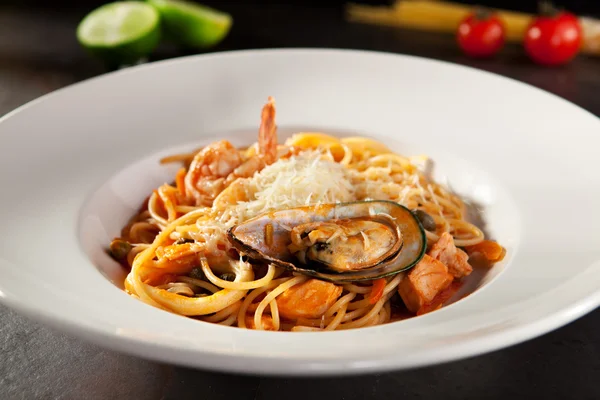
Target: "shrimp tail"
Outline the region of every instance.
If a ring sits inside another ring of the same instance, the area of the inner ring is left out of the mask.
[[[263,107],[261,117],[261,124],[259,130],[259,136],[258,140],[259,144],[259,154],[264,160],[266,164],[271,164],[277,159],[277,146],[278,142],[277,137],[277,127],[275,121],[276,110],[275,109],[275,100],[269,96],[267,104]]]

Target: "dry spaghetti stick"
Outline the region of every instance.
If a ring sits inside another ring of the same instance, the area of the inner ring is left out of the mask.
[[[461,20],[474,10],[472,6],[450,2],[431,0],[402,0],[396,2],[392,7],[370,6],[350,3],[347,7],[346,13],[348,21],[382,25],[395,26],[426,31],[444,32],[454,34]],[[496,9],[497,14],[505,24],[507,41],[520,43],[523,39],[526,30],[534,17],[532,14]],[[600,55],[600,21],[589,17],[579,17],[583,32],[583,38],[582,53],[594,55]]]

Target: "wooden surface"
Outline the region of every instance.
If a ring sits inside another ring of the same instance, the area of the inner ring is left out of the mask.
[[[531,398],[562,399],[600,399],[600,386],[596,381],[600,374],[600,310],[596,311],[561,329],[517,346],[470,359],[417,370],[349,378],[305,379],[279,379],[235,376],[169,366],[111,352],[49,330],[0,306],[0,399],[254,399],[429,399],[527,399]],[[473,61],[465,58],[457,51],[452,37],[348,24],[343,22],[340,10],[313,7],[297,8],[273,4],[262,9],[241,4],[222,7],[233,13],[235,20],[234,31],[217,50],[274,47],[329,47],[365,49],[404,53],[436,58],[473,66],[524,81],[561,96],[600,116],[600,59],[578,59],[569,66],[556,69],[545,69],[529,63],[518,46],[509,47],[497,60]],[[53,11],[36,8],[7,8],[0,5],[0,115],[50,91],[104,72],[102,66],[87,56],[76,44],[74,33],[77,22],[88,9]],[[159,59],[181,54],[165,45],[154,58]],[[494,99],[482,99],[493,107]]]

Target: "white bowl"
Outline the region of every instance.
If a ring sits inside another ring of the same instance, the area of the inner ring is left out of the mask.
[[[77,84],[32,102],[0,120],[0,182],[2,189],[0,216],[0,301],[31,317],[95,343],[139,356],[189,366],[244,373],[296,375],[348,374],[415,367],[479,354],[532,338],[582,316],[600,304],[600,255],[599,236],[600,172],[595,163],[600,141],[598,118],[557,97],[513,80],[459,66],[419,58],[368,52],[323,50],[266,50],[196,56],[131,68]],[[508,249],[507,258],[482,277],[474,294],[438,311],[401,322],[350,331],[297,333],[252,331],[204,323],[158,310],[129,296],[120,289],[122,272],[102,251],[152,188],[171,178],[174,170],[157,164],[159,156],[227,136],[237,145],[255,142],[261,106],[270,94],[276,98],[282,136],[305,129],[376,137],[403,154],[427,153],[436,160],[436,175],[460,193],[484,205],[487,230]]]

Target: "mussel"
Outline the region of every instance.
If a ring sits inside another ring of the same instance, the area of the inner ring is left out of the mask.
[[[233,245],[242,253],[255,260],[274,264],[302,274],[333,282],[347,282],[376,279],[409,269],[421,260],[426,249],[426,238],[424,229],[418,218],[409,210],[396,202],[373,200],[347,203],[325,204],[287,209],[267,213],[248,220],[229,229],[228,236]]]

